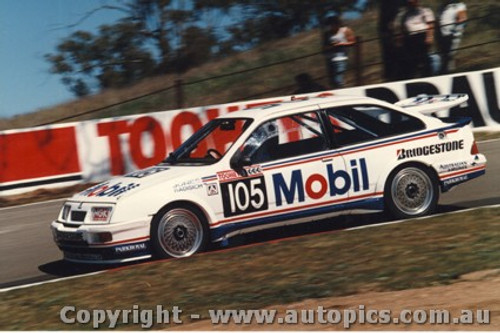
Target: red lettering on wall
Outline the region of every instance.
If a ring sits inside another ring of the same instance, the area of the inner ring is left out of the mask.
[[[124,162],[121,149],[119,136],[123,134],[128,132],[128,126],[126,120],[117,121],[102,123],[97,124],[98,136],[105,136],[108,138],[108,142],[110,154],[111,170],[111,175],[119,175],[124,173],[125,169]]]
[[[200,128],[202,127],[202,123],[197,114],[191,112],[185,111],[176,115],[172,121],[171,128],[171,135],[172,145],[174,149],[180,146],[183,142],[183,141],[187,139],[182,137],[182,131],[184,126],[190,126],[192,130],[192,133],[196,132]],[[205,152],[206,147],[198,147]]]
[[[136,119],[130,129],[129,148],[132,159],[138,168],[142,169],[151,166],[160,162],[166,157],[166,145],[162,127],[154,118],[147,116]],[[149,133],[152,140],[153,148],[153,155],[148,157],[144,155],[141,143],[144,133]]]
[[[219,115],[219,111],[221,111],[217,108],[211,108],[213,109],[208,109],[205,111],[207,116],[208,121],[212,120],[218,117]]]
[[[237,111],[241,108],[238,106],[229,106],[228,108],[227,106],[227,111],[228,113]]]

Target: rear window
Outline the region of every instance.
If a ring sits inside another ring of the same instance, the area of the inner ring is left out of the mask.
[[[340,145],[354,144],[368,140],[392,136],[425,129],[425,124],[419,119],[394,110],[372,105],[359,105],[355,106],[349,106],[327,109],[326,111],[332,125],[335,135],[337,143]]]

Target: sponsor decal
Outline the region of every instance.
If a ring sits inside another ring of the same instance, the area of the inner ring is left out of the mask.
[[[102,183],[93,186],[79,193],[80,196],[86,196],[93,191],[98,189],[107,184],[107,183],[102,184]],[[84,203],[79,203],[81,204],[77,207],[80,209],[81,209],[81,205]]]
[[[240,176],[236,171],[232,170],[225,170],[227,171],[217,172],[217,176],[218,178],[221,182],[233,180],[239,178],[240,178]]]
[[[456,177],[445,180],[443,183],[446,186],[450,185],[467,181],[469,179],[468,175],[462,175],[457,177]]]
[[[142,243],[138,244],[134,244],[119,246],[114,248],[115,252],[117,253],[121,253],[135,251],[142,250],[146,250],[147,248],[145,243]]]
[[[111,207],[92,207],[91,211],[92,215],[92,220],[95,221],[100,221],[105,222],[109,219],[112,209]]]
[[[412,99],[407,103],[409,104],[404,104],[405,107],[415,106],[427,104],[431,104],[439,102],[452,102],[457,100],[458,99],[463,97],[462,93],[457,95],[453,94],[448,94],[450,95],[432,96],[418,96]]]
[[[416,106],[426,104],[431,104],[439,100],[435,98],[432,96],[420,96],[413,98],[409,103],[404,105],[405,107]]]
[[[464,150],[464,140],[458,140],[449,142],[436,144],[420,147],[409,149],[401,149],[397,150],[398,161],[403,159],[422,156],[426,156],[438,154],[448,152],[460,150]]]
[[[223,205],[224,216],[227,217],[260,211],[268,209],[268,199],[267,197],[265,180],[263,176],[262,176],[252,178],[242,179],[238,181],[220,183],[221,188]]]
[[[262,175],[262,169],[260,165],[257,165],[253,166],[244,167],[245,172],[241,175],[237,172],[234,170],[228,170],[220,172],[217,172],[217,177],[220,182],[232,181],[240,178],[258,176]]]
[[[346,194],[351,188],[356,192],[367,190],[369,189],[369,182],[366,162],[364,158],[357,160],[349,160],[350,172],[343,170],[335,170],[332,164],[326,165],[326,176],[322,174],[316,173],[309,175],[305,180],[301,169],[293,170],[289,179],[285,179],[281,173],[272,174],[276,203],[278,207],[284,204],[291,204],[305,201],[305,195],[313,199],[320,199],[326,196],[332,197]],[[339,185],[340,178],[342,185]]]
[[[468,168],[468,163],[464,161],[460,162],[457,162],[444,164],[440,164],[439,167],[440,172],[449,172],[463,170]]]
[[[209,184],[204,184],[206,185],[207,195],[210,196],[218,195],[219,193],[218,189],[218,185],[215,183],[207,183]]]
[[[262,170],[260,166],[260,165],[257,166],[245,167],[246,174],[247,176],[251,176],[262,175]]]
[[[140,170],[132,172],[126,175],[125,176],[125,177],[138,178],[142,178],[155,174],[159,172],[165,171],[169,169],[169,167],[153,167],[144,170]]]
[[[90,197],[116,197],[122,194],[135,188],[140,186],[140,184],[132,183],[127,184],[123,184],[120,182],[111,186],[108,182],[94,186],[80,193],[80,195]]]
[[[196,190],[202,187],[203,185],[201,181],[202,180],[198,178],[186,181],[179,184],[175,184],[173,188],[173,189],[175,193]]]

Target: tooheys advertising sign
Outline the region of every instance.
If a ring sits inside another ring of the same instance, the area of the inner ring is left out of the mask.
[[[249,107],[290,99],[290,96],[236,103],[193,108],[98,120],[20,130],[3,131],[0,135],[0,195],[6,195],[52,184],[67,185],[68,181],[94,182],[157,164],[205,123],[217,116]],[[425,94],[467,93],[469,96],[468,109],[454,108],[439,116],[471,116],[475,127],[500,125],[500,113],[498,97],[500,93],[500,67],[488,70],[414,80],[351,88],[327,92],[336,94],[366,96],[377,98],[393,103],[405,98]],[[403,154],[430,154],[443,147],[423,148]]]

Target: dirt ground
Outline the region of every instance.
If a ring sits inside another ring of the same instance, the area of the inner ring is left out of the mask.
[[[346,309],[357,309],[361,305],[365,305],[365,311],[372,309],[379,310],[386,309],[391,310],[391,318],[398,316],[401,311],[406,309],[417,310],[446,309],[450,311],[450,318],[459,317],[462,309],[473,310],[475,315],[477,309],[490,311],[489,319],[491,324],[474,325],[414,324],[380,324],[376,325],[366,324],[351,325],[350,330],[472,330],[500,330],[500,269],[472,273],[462,276],[455,284],[399,291],[383,292],[370,291],[363,293],[345,297],[337,297],[317,299],[311,299],[298,303],[272,306],[266,309],[275,309],[283,316],[287,309],[315,309],[319,306],[329,309],[336,309],[342,311]],[[177,327],[183,330],[315,330],[344,330],[342,323],[335,325],[328,324],[268,325],[251,324],[247,325],[211,325],[208,320],[202,320]]]

